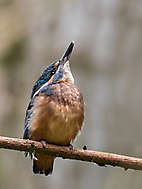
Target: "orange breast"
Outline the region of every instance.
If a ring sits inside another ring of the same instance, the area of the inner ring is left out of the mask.
[[[34,112],[31,120],[30,131],[30,139],[35,140],[45,140],[49,143],[62,145],[66,145],[70,144],[71,141],[73,141],[77,134],[80,129],[81,129],[83,121],[84,115],[83,116],[84,113],[82,108],[81,101],[76,102],[76,106],[72,104],[68,103],[59,103],[58,100],[54,100],[52,99],[48,96],[44,95],[39,95],[41,96],[37,97],[36,103],[34,108],[33,111]]]

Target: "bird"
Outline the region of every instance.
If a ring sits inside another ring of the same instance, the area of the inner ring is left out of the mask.
[[[70,64],[69,60],[74,46],[74,41],[72,41],[63,55],[60,59],[53,62],[47,67],[39,78],[35,83],[32,89],[32,92],[29,104],[26,113],[24,128],[24,132],[23,139],[28,139],[41,142],[43,147],[46,147],[46,143],[64,146],[72,146],[72,143],[80,131],[81,131],[84,119],[84,104],[83,95],[74,83],[74,79],[70,68]],[[35,152],[34,154],[30,154],[33,161],[33,173],[38,174],[43,174],[46,176],[52,174],[54,161],[56,157],[51,156]],[[25,151],[25,156],[29,155]]]

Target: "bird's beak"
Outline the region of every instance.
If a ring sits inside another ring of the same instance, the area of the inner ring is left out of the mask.
[[[69,59],[74,46],[74,41],[72,41],[65,52],[61,58],[58,62],[58,68],[53,77],[53,83],[54,83],[63,79],[67,81],[67,82],[74,83],[74,79],[71,72],[69,63]]]
[[[60,60],[61,61],[65,62],[64,63],[68,61],[71,55],[74,45],[74,41],[72,41],[67,49],[64,53]]]

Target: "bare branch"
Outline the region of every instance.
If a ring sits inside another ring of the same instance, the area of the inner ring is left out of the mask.
[[[88,162],[92,162],[97,164],[100,166],[104,166],[108,165],[121,167],[125,169],[125,170],[130,169],[138,170],[142,170],[142,159],[138,158],[131,157],[109,153],[93,151],[88,150],[72,149],[68,147],[63,146],[59,146],[48,144],[47,144],[46,148],[43,148],[41,143],[39,142],[28,140],[13,138],[4,137],[0,136],[0,148],[2,148],[14,150],[31,152],[35,152],[35,151],[39,153],[47,154],[52,156],[61,157],[64,159],[72,159],[84,161]]]

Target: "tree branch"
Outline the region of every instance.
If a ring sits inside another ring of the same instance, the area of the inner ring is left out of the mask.
[[[108,165],[121,167],[125,169],[125,170],[130,169],[138,170],[142,170],[142,159],[138,158],[131,157],[109,153],[93,151],[88,150],[72,149],[68,147],[63,146],[59,146],[48,144],[47,144],[46,148],[43,148],[41,143],[36,141],[28,140],[13,138],[4,137],[0,136],[0,148],[22,151],[31,152],[35,152],[35,151],[39,153],[51,155],[52,156],[61,157],[64,159],[74,159],[88,162],[92,162],[97,164],[100,166],[104,166]]]

